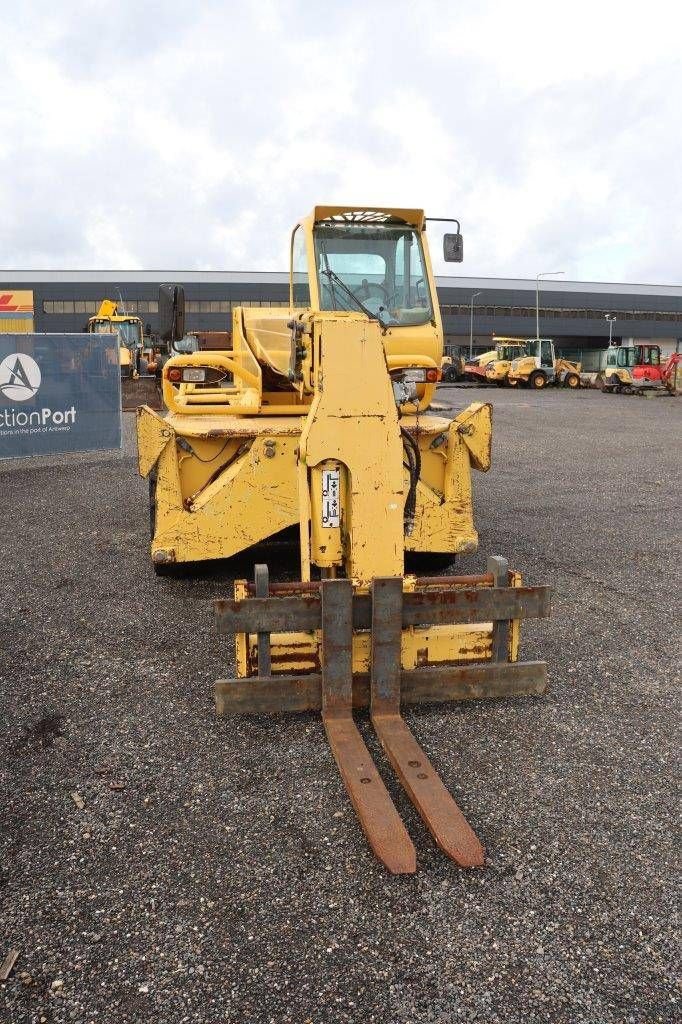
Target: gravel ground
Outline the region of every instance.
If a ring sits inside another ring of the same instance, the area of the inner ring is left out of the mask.
[[[0,680],[6,791],[2,837],[0,961],[13,946],[21,951],[13,973],[0,990],[10,1023],[84,1021],[442,1024],[471,1021],[534,1024],[648,1024],[677,1021],[675,923],[676,904],[679,579],[677,572],[680,400],[607,397],[597,393],[485,391],[495,406],[495,462],[489,475],[475,475],[480,553],[458,563],[462,571],[481,571],[488,553],[502,553],[533,582],[555,587],[553,619],[527,626],[522,655],[548,660],[552,687],[549,697],[413,710],[406,717],[487,848],[489,865],[479,872],[462,873],[438,852],[381,759],[377,760],[418,848],[419,870],[414,877],[390,878],[372,859],[354,818],[316,716],[219,720],[213,715],[212,682],[230,673],[230,652],[214,634],[210,604],[254,559],[222,564],[189,577],[156,580],[147,561],[147,485],[136,477],[130,414],[124,458],[95,456],[1,467],[4,589],[0,623]],[[485,392],[443,387],[440,399],[457,409]],[[280,573],[296,573],[293,552],[269,552]]]

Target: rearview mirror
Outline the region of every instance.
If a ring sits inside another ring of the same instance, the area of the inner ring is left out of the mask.
[[[460,232],[455,233],[446,233],[443,237],[443,257],[445,262],[456,262],[461,263],[463,260],[463,238]]]
[[[181,285],[163,284],[159,288],[159,335],[164,341],[171,342],[179,340],[185,335],[185,298],[184,289]]]

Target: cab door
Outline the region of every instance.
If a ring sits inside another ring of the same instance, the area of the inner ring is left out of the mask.
[[[554,375],[554,347],[552,339],[541,339],[539,361],[540,359],[540,369],[542,369],[549,380],[553,379]]]
[[[650,382],[656,382],[661,381],[660,354],[660,348],[656,345],[644,345],[640,346],[636,346],[636,361],[633,370],[633,379]]]

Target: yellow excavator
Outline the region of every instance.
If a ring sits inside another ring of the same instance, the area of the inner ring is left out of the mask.
[[[355,723],[354,710],[365,707],[389,761],[439,847],[461,867],[483,866],[484,848],[401,715],[401,705],[546,692],[546,664],[518,661],[521,619],[549,615],[549,588],[525,586],[503,557],[493,556],[478,575],[418,576],[405,573],[405,552],[472,553],[479,543],[472,512],[472,468],[487,472],[491,457],[491,406],[475,402],[451,418],[428,412],[442,366],[443,335],[422,210],[319,205],[296,225],[292,235],[289,309],[233,309],[230,349],[192,352],[171,357],[163,368],[164,416],[144,407],[138,411],[139,472],[150,480],[153,564],[161,573],[178,564],[234,556],[288,528],[297,527],[300,544],[300,580],[271,580],[266,565],[256,564],[253,579],[235,581],[233,593],[215,602],[218,631],[235,637],[236,676],[215,682],[215,702],[219,715],[320,711],[331,749],[364,833],[377,858],[394,874],[416,871],[416,850]],[[172,343],[182,336],[185,300],[180,286],[169,286],[160,307],[161,336]],[[461,261],[462,237],[458,229],[444,236],[444,259]]]

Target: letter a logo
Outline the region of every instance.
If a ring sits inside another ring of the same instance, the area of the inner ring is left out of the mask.
[[[0,392],[5,398],[15,401],[25,401],[33,397],[37,392],[41,382],[41,372],[37,363],[32,357],[22,353],[14,353],[4,358],[0,364]]]

